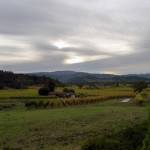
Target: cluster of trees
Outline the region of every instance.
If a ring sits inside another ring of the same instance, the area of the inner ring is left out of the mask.
[[[135,93],[140,93],[141,92],[148,87],[148,84],[145,82],[141,82],[143,81],[139,82],[135,82],[132,86],[134,90]]]
[[[48,92],[54,92],[56,87],[57,87],[57,85],[55,81],[56,80],[50,79],[48,83],[43,86],[43,87],[39,89],[39,92],[38,90],[39,95],[46,96],[50,93]],[[63,90],[63,92],[68,93],[75,93],[75,91],[76,90],[65,87]]]
[[[7,71],[0,71],[0,89],[2,89],[6,87],[9,88],[13,88],[20,89],[27,88],[27,81],[25,76],[24,75],[14,74],[13,72]]]
[[[52,80],[51,78],[43,76],[42,77],[40,76],[29,75],[23,74],[14,74],[14,73],[10,71],[6,71],[0,70],[0,89],[9,88],[21,89],[25,89],[29,86],[34,85],[43,85],[47,84],[50,80]],[[59,86],[62,86],[62,83],[57,80],[54,80],[55,84]]]
[[[133,89],[136,94],[136,95],[135,99],[138,105],[140,106],[144,105],[142,104],[145,103],[147,98],[149,97],[147,93],[143,93],[142,91],[148,87],[148,83],[144,82],[140,81],[142,82],[135,82],[132,86]]]
[[[57,80],[49,79],[47,83],[41,88],[40,88],[38,92],[40,94],[38,95],[47,96],[49,92],[51,92],[55,91],[56,86],[58,85],[56,81]]]
[[[88,86],[90,88],[96,88],[94,89],[101,87],[101,86],[105,86],[118,87],[120,83],[118,82],[95,82],[91,83],[85,82],[80,82],[82,83],[73,84],[76,85],[80,88],[85,87],[83,86]],[[122,85],[127,85],[124,83],[122,83]]]
[[[63,90],[63,92],[68,93],[75,93],[75,90],[74,89],[70,89],[65,87]]]

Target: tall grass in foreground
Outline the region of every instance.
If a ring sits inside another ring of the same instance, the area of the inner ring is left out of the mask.
[[[114,133],[102,136],[103,137],[96,137],[92,139],[87,140],[82,147],[82,150],[110,150],[108,149],[115,150],[150,150],[150,106],[149,109],[149,115],[148,122],[149,123],[145,122],[132,126],[127,127],[129,128],[124,129],[117,133]],[[146,135],[146,137],[144,136]],[[143,138],[145,137],[145,139]],[[142,140],[144,139],[144,141]],[[143,141],[143,144],[142,142]]]
[[[92,139],[88,139],[82,146],[82,150],[110,150],[108,149],[115,150],[150,150],[150,105],[148,109],[149,113],[148,122],[143,122],[139,124],[139,123],[133,126],[130,126],[125,129],[121,130],[117,133],[113,133],[107,134],[101,137],[96,137]]]
[[[140,150],[150,150],[150,107],[148,108],[149,110],[149,125],[148,132],[144,140],[142,149]]]
[[[147,122],[142,122],[144,123],[137,124],[133,126],[130,126],[125,129],[123,129],[117,133],[112,133],[105,135],[101,137],[96,137],[92,139],[87,140],[84,144],[81,149],[84,150],[140,150],[140,149],[142,146],[142,142],[144,138],[147,131]],[[143,149],[146,150],[150,150],[149,148],[147,149]]]

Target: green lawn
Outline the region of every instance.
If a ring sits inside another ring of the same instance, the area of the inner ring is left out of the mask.
[[[35,150],[42,149],[48,150],[53,149],[65,149],[63,150],[72,149],[79,149],[83,142],[88,138],[99,135],[102,135],[106,133],[111,132],[117,131],[127,126],[135,124],[143,121],[147,119],[147,111],[145,107],[138,107],[130,105],[122,104],[119,105],[120,102],[114,100],[110,102],[102,102],[97,104],[72,107],[56,109],[31,110],[19,109],[7,111],[0,111],[0,138],[0,149],[9,148],[7,149],[19,148],[24,150],[37,149]],[[114,103],[118,104],[115,107]]]

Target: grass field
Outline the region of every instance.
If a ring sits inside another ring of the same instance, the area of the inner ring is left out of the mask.
[[[0,128],[1,126],[0,135],[1,139],[0,140],[1,149],[13,149],[17,148],[24,149],[43,149],[47,150],[52,149],[79,149],[83,142],[88,138],[98,135],[102,135],[108,132],[113,132],[121,129],[127,126],[141,122],[147,119],[147,111],[145,107],[137,107],[130,104],[126,105],[127,104],[120,104],[120,102],[113,100],[114,101],[102,102],[98,104],[79,106],[68,108],[55,109],[37,110],[28,110],[22,109],[6,111],[0,111]]]
[[[80,89],[76,87],[73,87],[73,90],[74,88],[76,93],[81,93],[93,96],[97,95],[102,96],[107,96],[112,95],[110,96],[116,95],[129,94],[133,94],[133,89],[131,88],[125,87],[121,87],[120,89],[120,87],[104,89]],[[38,92],[38,88],[34,87],[33,89],[31,86],[31,88],[23,90],[12,90],[14,89],[6,90],[0,90],[0,98],[18,97],[39,97]],[[57,88],[56,91],[61,91],[64,89],[62,88]]]
[[[4,90],[0,90],[0,98],[3,97],[1,98],[15,97],[27,97],[25,96],[35,97],[39,96],[38,93],[38,88],[30,88],[28,89],[20,90],[14,89]]]
[[[12,101],[8,102],[10,103],[18,105],[12,109],[7,109],[0,111],[0,149],[9,150],[61,150],[79,150],[81,146],[88,138],[92,138],[96,136],[101,136],[110,133],[116,132],[128,126],[140,123],[146,121],[148,115],[146,107],[138,107],[132,100],[128,103],[121,103],[121,99],[116,99],[112,100],[108,100],[91,104],[86,104],[68,107],[64,108],[42,109],[33,109],[29,110],[25,108],[23,103],[18,101]],[[128,88],[113,88],[109,89],[99,89],[99,91],[95,90],[76,89],[76,93],[82,93],[90,95],[97,95],[97,92],[104,96],[111,95],[131,94],[133,93],[132,89]],[[32,89],[22,90],[4,90],[0,91],[1,97],[8,97],[13,96],[17,97],[24,96],[37,96],[37,88]],[[0,104],[4,104],[5,101],[0,103]],[[63,90],[59,88],[58,91]]]

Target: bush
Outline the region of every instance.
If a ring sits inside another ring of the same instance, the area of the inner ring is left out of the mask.
[[[48,100],[39,100],[37,101],[33,101],[25,102],[25,107],[28,108],[37,108],[35,109],[42,108],[47,108],[49,105],[52,109],[54,105],[54,102],[52,102]]]
[[[149,109],[149,125],[148,132],[143,142],[143,146],[141,150],[150,150],[150,107]]]
[[[143,96],[141,94],[137,94],[135,98],[136,101],[138,105],[142,106],[145,101]]]
[[[82,150],[120,150],[121,145],[118,140],[112,138],[110,139],[107,137],[101,137],[103,138],[96,139],[88,140],[86,144],[82,146]],[[100,141],[102,142],[99,142]]]
[[[68,93],[75,93],[75,90],[73,89],[64,88],[63,91],[63,92]]]
[[[12,109],[17,105],[15,104],[0,104],[0,110],[11,109]]]
[[[49,89],[47,88],[40,88],[38,92],[40,94],[38,95],[47,96],[49,92]]]
[[[102,137],[99,137],[92,139],[87,140],[85,144],[83,145],[81,149],[84,150],[139,150],[142,146],[142,142],[144,138],[147,131],[147,122],[146,122],[130,127],[129,127],[117,133],[110,135],[106,135]]]
[[[25,107],[30,108],[31,107],[35,107],[36,103],[35,101],[31,101],[29,102],[25,102]]]

